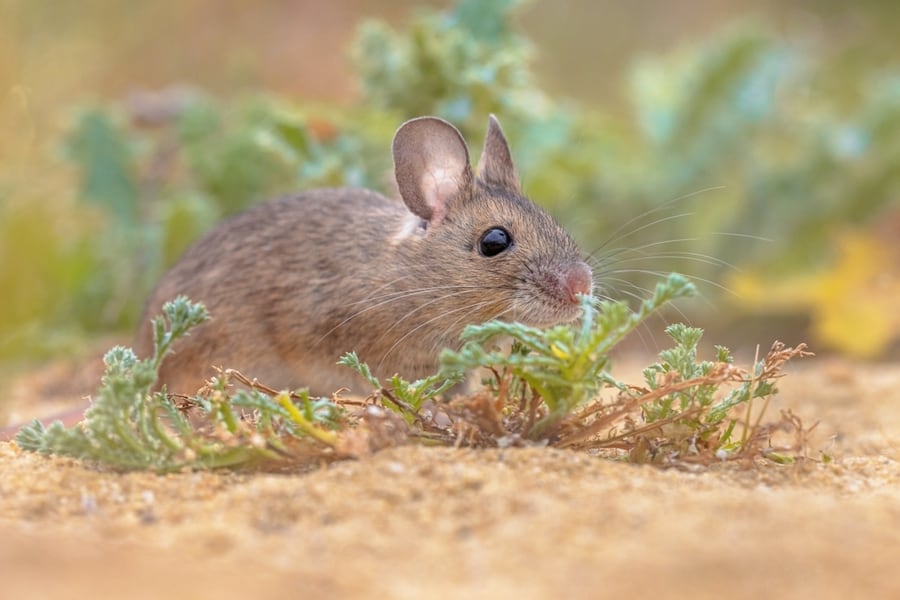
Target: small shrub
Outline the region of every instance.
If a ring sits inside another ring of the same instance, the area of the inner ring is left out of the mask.
[[[106,353],[106,370],[97,397],[80,424],[68,429],[57,422],[45,428],[38,420],[20,430],[16,440],[24,449],[92,460],[116,469],[151,469],[161,472],[189,469],[245,466],[260,463],[289,463],[304,459],[358,455],[415,438],[435,443],[487,446],[548,443],[562,447],[625,450],[631,460],[669,464],[685,460],[707,461],[766,454],[761,445],[770,431],[750,422],[752,402],[775,394],[774,381],[787,359],[808,354],[802,346],[791,350],[777,344],[749,373],[734,366],[727,350],[719,347],[715,362],[697,361],[698,329],[673,324],[667,331],[677,345],[660,354],[660,362],[646,368],[644,389],[614,380],[609,373],[609,352],[619,341],[665,303],[692,294],[694,287],[684,277],[672,274],[635,313],[624,303],[601,302],[582,297],[582,323],[541,330],[515,323],[491,322],[465,329],[462,349],[443,352],[441,372],[413,383],[397,375],[382,384],[352,352],[340,361],[359,372],[375,389],[355,414],[346,409],[357,403],[335,396],[313,400],[306,392],[277,391],[231,370],[220,371],[194,398],[178,398],[153,389],[160,365],[174,341],[208,318],[205,308],[182,297],[166,304],[154,322],[154,356],[140,360],[130,349],[117,347]],[[483,368],[492,374],[479,391],[445,401],[440,397],[460,381],[463,370]],[[739,441],[733,435],[738,419],[731,415],[738,406],[746,406],[743,433]],[[513,339],[511,352],[491,348],[499,335]],[[601,395],[609,388],[617,393],[612,402]],[[730,392],[722,391],[725,384],[737,384]],[[797,435],[805,432],[796,420]]]
[[[130,348],[115,347],[104,358],[106,369],[97,395],[80,424],[67,429],[57,422],[46,428],[37,420],[17,433],[16,441],[24,449],[49,454],[59,454],[96,462],[117,469],[149,469],[164,472],[193,468],[233,467],[263,461],[278,461],[296,454],[299,439],[310,438],[333,446],[337,436],[330,430],[340,422],[341,412],[332,402],[312,399],[304,392],[295,395],[285,392],[267,394],[255,389],[231,391],[232,372],[224,372],[212,380],[197,397],[180,400],[159,391],[152,391],[160,364],[176,339],[188,334],[188,330],[209,318],[206,308],[181,297],[163,306],[164,317],[154,318],[154,355],[140,360]],[[194,421],[187,416],[194,412]]]

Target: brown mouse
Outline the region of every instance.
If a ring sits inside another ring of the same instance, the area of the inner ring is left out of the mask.
[[[148,301],[137,339],[137,352],[146,357],[152,350],[150,319],[159,313],[163,303],[181,294],[205,304],[213,318],[175,344],[175,352],[163,362],[159,380],[171,392],[194,394],[215,366],[234,368],[275,388],[309,388],[312,394],[327,395],[348,384],[360,393],[368,390],[350,369],[335,364],[341,355],[352,350],[382,379],[397,373],[410,380],[436,372],[440,349],[460,347],[460,334],[465,325],[499,319],[544,327],[574,320],[581,314],[577,295],[592,292],[592,273],[575,243],[554,219],[522,195],[508,145],[497,120],[492,115],[477,172],[471,169],[468,149],[458,129],[436,117],[413,118],[398,129],[392,143],[396,180],[402,202],[362,189],[318,189],[262,203],[214,228],[193,246],[162,279]]]

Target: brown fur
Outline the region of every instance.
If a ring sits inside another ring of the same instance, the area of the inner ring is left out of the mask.
[[[161,379],[170,392],[193,393],[211,373],[211,365],[233,367],[274,387],[309,387],[314,394],[327,394],[355,379],[350,369],[334,365],[342,353],[355,350],[380,378],[399,373],[409,379],[433,373],[441,347],[459,347],[459,335],[464,326],[498,317],[544,326],[577,318],[579,308],[572,292],[590,292],[590,272],[574,242],[552,218],[520,194],[508,148],[498,123],[492,118],[477,178],[472,172],[465,143],[454,127],[438,119],[427,117],[409,121],[399,129],[394,142],[395,170],[404,204],[363,189],[315,190],[261,204],[215,228],[190,249],[164,277],[149,300],[136,346],[145,355],[153,348],[149,320],[169,300],[182,293],[206,305],[214,319],[192,331],[163,363]],[[515,245],[495,257],[485,257],[479,253],[479,238],[491,227],[504,227],[512,236]]]

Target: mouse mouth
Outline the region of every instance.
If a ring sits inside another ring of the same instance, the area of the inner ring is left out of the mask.
[[[543,328],[574,321],[582,315],[580,295],[592,295],[593,282],[590,268],[584,262],[575,262],[563,266],[544,270],[534,274],[529,283],[529,287],[516,304],[515,309],[517,320],[531,326]]]
[[[521,312],[516,320],[526,325],[542,329],[573,322],[581,316],[582,312],[580,305],[568,305],[549,306],[545,305],[538,307],[531,307]]]

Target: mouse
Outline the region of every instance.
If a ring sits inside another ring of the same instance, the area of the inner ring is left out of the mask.
[[[168,392],[193,395],[214,372],[213,367],[233,368],[275,389],[308,389],[311,394],[327,396],[344,387],[365,395],[370,385],[349,368],[336,364],[342,355],[353,350],[382,382],[397,374],[410,381],[433,374],[439,367],[439,354],[443,348],[459,349],[463,327],[496,319],[543,327],[574,321],[581,313],[579,296],[593,294],[592,271],[575,241],[555,219],[523,194],[508,143],[497,118],[491,114],[478,165],[471,167],[468,146],[458,129],[444,119],[426,115],[406,121],[396,131],[391,146],[398,199],[363,188],[314,189],[265,201],[219,224],[194,243],[161,279],[146,303],[134,346],[140,356],[153,353],[151,318],[159,314],[164,303],[182,294],[205,305],[213,317],[173,344],[173,352],[162,362],[158,384]]]

